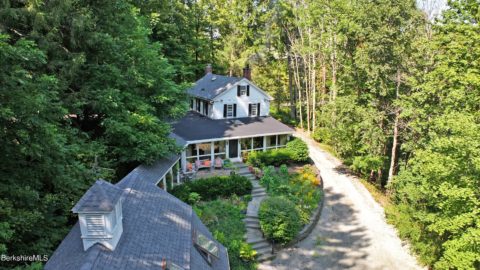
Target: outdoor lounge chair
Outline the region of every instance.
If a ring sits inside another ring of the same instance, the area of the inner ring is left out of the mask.
[[[223,166],[223,160],[221,158],[217,157],[214,162],[214,168],[217,169],[221,169]]]

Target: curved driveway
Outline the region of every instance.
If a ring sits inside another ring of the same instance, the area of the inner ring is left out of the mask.
[[[309,144],[310,154],[316,165],[320,170],[324,181],[325,199],[324,206],[320,220],[310,235],[295,246],[284,250],[278,253],[276,259],[271,262],[260,264],[258,269],[265,270],[276,269],[280,270],[309,269],[340,269],[397,270],[422,269],[417,264],[416,260],[409,252],[397,235],[395,229],[386,223],[383,208],[376,202],[362,184],[353,177],[341,170],[341,162],[316,146],[315,142],[298,132],[297,137],[301,137]]]

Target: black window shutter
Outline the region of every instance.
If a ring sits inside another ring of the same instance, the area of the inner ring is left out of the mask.
[[[260,116],[260,103],[257,103],[257,116]]]
[[[248,113],[250,117],[252,113],[251,114],[252,108],[252,104],[249,104],[249,110]]]
[[[237,105],[236,104],[232,105],[234,106],[233,110],[234,108],[233,112],[235,118],[237,115]]]
[[[224,108],[223,115],[225,119],[227,116],[227,106],[228,105],[224,104]]]
[[[237,88],[237,96],[241,96],[240,89],[240,85],[238,85]]]
[[[250,87],[251,86],[247,85],[247,96],[249,96],[249,91],[250,93],[249,89],[250,91]]]

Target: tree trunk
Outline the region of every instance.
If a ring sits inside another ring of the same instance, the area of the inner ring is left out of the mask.
[[[289,50],[287,60],[288,80],[288,84],[290,96],[290,116],[294,119],[298,118],[297,117],[296,110],[295,94],[295,90],[293,86],[293,81],[291,62],[291,55]]]
[[[312,72],[312,112],[313,110],[312,119],[312,131],[314,134],[317,123],[316,122],[316,103],[317,105],[316,96],[316,66],[315,55],[316,54],[312,53],[312,63],[313,67]]]
[[[389,170],[387,183],[391,182],[395,173],[396,167],[397,152],[398,138],[398,130],[400,109],[395,107],[395,116],[394,125],[393,138],[393,142],[391,152],[391,161]],[[401,74],[399,69],[398,68],[396,77],[397,82],[396,89],[396,99],[398,99],[401,82]]]

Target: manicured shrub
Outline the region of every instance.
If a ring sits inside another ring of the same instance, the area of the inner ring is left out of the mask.
[[[277,243],[285,244],[292,240],[297,234],[301,228],[302,225],[300,220],[300,216],[294,204],[290,201],[282,197],[270,197],[261,202],[259,213],[260,225],[265,237]]]
[[[284,148],[279,149],[264,151],[258,151],[249,153],[247,163],[255,167],[261,167],[268,166],[272,165],[277,167],[283,164],[290,163],[292,162],[291,153],[288,149]]]
[[[300,162],[304,162],[308,161],[309,157],[309,152],[307,144],[302,140],[298,138],[295,138],[295,139],[287,143],[286,148],[290,153],[290,157],[293,161]]]
[[[190,202],[190,193],[197,193],[202,200],[213,200],[219,197],[228,197],[234,194],[241,196],[243,195],[250,194],[252,189],[252,184],[247,178],[239,175],[232,175],[228,176],[218,176],[200,179],[177,186],[174,187],[171,191],[172,194],[181,200],[188,203]]]

